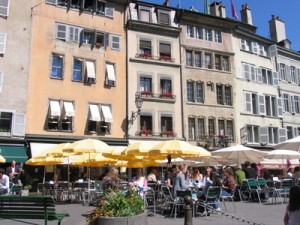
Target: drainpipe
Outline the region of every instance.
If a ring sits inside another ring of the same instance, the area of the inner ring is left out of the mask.
[[[125,87],[126,93],[126,108],[125,127],[126,131],[125,132],[125,138],[128,142],[128,127],[129,129],[128,122],[128,31],[127,24],[126,24],[124,23],[125,26],[124,26],[126,30],[125,34],[126,46],[126,58],[125,56],[126,64],[125,62],[126,68],[126,89]],[[126,3],[124,11],[125,12],[127,13],[124,13],[124,22],[126,22],[127,23],[126,18],[129,18],[126,16],[128,12],[127,11],[127,6],[129,5],[129,1],[127,1],[127,5]]]

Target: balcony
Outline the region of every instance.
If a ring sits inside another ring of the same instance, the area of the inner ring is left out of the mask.
[[[175,59],[169,56],[154,56],[150,54],[146,53],[142,53],[140,54],[136,54],[135,58],[150,60],[162,61],[167,62],[175,62]]]
[[[211,135],[206,135],[201,138],[198,139],[198,144],[206,148],[221,148],[228,147],[228,143],[231,141],[233,141],[233,137],[232,136],[228,136],[220,134],[215,134],[217,135],[209,134]]]
[[[176,100],[176,94],[175,96],[172,92],[158,93],[154,93],[151,91],[144,91],[140,92],[137,92],[137,94],[141,94],[140,95],[144,102],[145,101],[160,101],[174,103]]]
[[[159,139],[164,138],[172,138],[177,137],[177,133],[176,133],[173,131],[169,131],[153,132],[154,131],[144,129],[144,130],[137,131],[135,134],[136,137],[147,138],[154,138],[158,139],[159,137]]]

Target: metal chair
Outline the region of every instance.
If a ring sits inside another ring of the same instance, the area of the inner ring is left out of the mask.
[[[273,203],[277,203],[277,199],[279,199],[280,203],[284,204],[283,203],[282,198],[280,195],[280,186],[278,189],[278,184],[277,186],[273,180],[269,180],[265,182],[268,187],[269,193],[269,197],[271,201],[272,205]]]
[[[293,179],[283,179],[280,183],[280,196],[284,196],[284,198],[283,202],[286,202],[287,198],[288,200],[290,188],[293,186]]]
[[[171,191],[167,185],[162,185],[161,188],[161,192],[159,194],[160,198],[156,201],[161,203],[162,211],[164,214],[165,209],[170,209],[171,212],[171,214],[175,203],[175,201],[171,193]]]
[[[270,191],[266,181],[264,178],[257,178],[257,184],[258,186],[261,190],[262,196],[264,197],[263,199],[264,201],[268,201],[270,193]]]
[[[224,203],[228,200],[232,201],[232,202],[234,209],[235,213],[236,211],[236,210],[234,202],[234,196],[236,191],[236,187],[235,190],[230,194],[232,195],[226,196],[222,195],[222,189],[221,192],[220,199],[223,204],[226,211],[227,211],[226,204]]]
[[[204,204],[204,214],[207,216],[210,212],[210,210],[207,210],[207,207],[211,208],[215,204],[217,203],[220,204],[220,201],[219,201],[221,194],[221,187],[217,186],[212,186],[208,187],[206,194],[201,197],[203,198],[198,199],[198,206],[203,206]]]
[[[250,193],[247,179],[243,179],[245,180],[242,180],[240,187],[238,190],[239,195],[241,203],[242,202],[245,200],[246,197],[248,201],[249,199]]]
[[[186,196],[190,196],[192,199],[192,191],[188,189],[178,189],[177,191],[176,189],[175,195],[173,208],[171,214],[172,217],[173,213],[174,210],[174,217],[176,220],[177,212],[178,208],[185,206],[187,204],[184,201],[184,197]]]
[[[261,204],[261,200],[260,195],[262,193],[262,189],[257,185],[257,181],[254,179],[247,179],[249,191],[250,192],[249,195],[249,199],[253,200],[253,201],[257,198]]]

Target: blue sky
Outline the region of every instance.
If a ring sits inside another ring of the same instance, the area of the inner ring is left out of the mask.
[[[271,16],[273,15],[277,16],[285,22],[286,30],[286,36],[292,43],[291,47],[293,50],[300,51],[300,0],[236,0],[232,0],[236,10],[237,14],[240,19],[240,12],[242,5],[247,3],[252,12],[253,25],[257,27],[257,34],[268,38],[270,37],[269,26],[269,21],[271,20]],[[200,12],[204,11],[204,0],[170,0],[170,6],[176,7],[180,1],[180,8],[188,9],[192,6]],[[217,1],[221,1],[226,8],[227,17],[232,18],[231,13],[231,9],[230,0],[215,0]],[[142,0],[142,1],[154,3],[159,4],[163,4],[165,0]],[[210,3],[214,2],[214,0],[210,0]]]

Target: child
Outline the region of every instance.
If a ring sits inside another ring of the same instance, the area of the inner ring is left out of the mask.
[[[289,199],[289,204],[288,204],[284,218],[284,224],[287,225],[299,225],[300,217],[300,187],[296,186],[294,186],[290,188]]]

